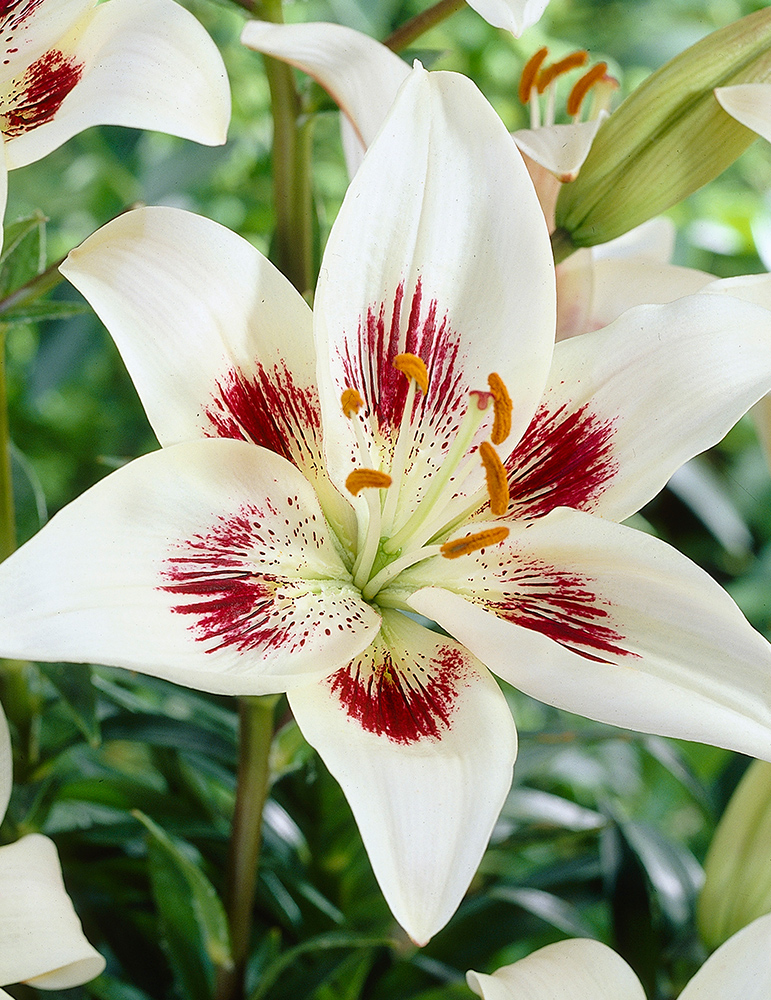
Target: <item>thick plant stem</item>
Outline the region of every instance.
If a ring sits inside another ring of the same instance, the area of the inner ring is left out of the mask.
[[[396,53],[407,47],[424,33],[456,12],[466,5],[466,0],[439,0],[435,4],[413,17],[396,30],[385,40],[384,44]]]
[[[272,740],[274,711],[278,696],[242,697],[239,704],[240,724],[240,741],[236,799],[226,877],[226,906],[230,930],[233,968],[219,972],[215,995],[216,1000],[241,1000],[244,996],[244,980],[251,937],[253,911],[261,837],[262,815],[269,788],[269,754]]]
[[[271,98],[271,107],[274,127],[273,142],[273,180],[276,217],[275,248],[275,263],[302,294],[310,293],[314,287],[312,227],[312,207],[310,165],[310,119],[304,120],[291,66],[278,60],[265,56],[264,60]],[[257,12],[266,20],[280,24],[283,20],[281,0],[262,0]]]
[[[551,235],[551,241],[555,264],[558,264],[568,257],[578,249],[573,243],[569,233],[565,229],[557,228]]]

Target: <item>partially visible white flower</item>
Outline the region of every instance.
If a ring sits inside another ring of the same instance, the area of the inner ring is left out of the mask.
[[[623,959],[605,944],[589,939],[572,939],[548,945],[522,960],[501,968],[491,975],[469,971],[467,980],[472,990],[485,1000],[646,1000],[643,988],[635,973]],[[767,1000],[771,994],[771,915],[766,915],[748,925],[732,937],[710,957],[682,991],[678,1000]]]
[[[526,29],[539,21],[550,0],[468,0],[468,5],[493,26],[503,28],[511,31],[518,38]]]
[[[754,131],[766,140],[771,141],[771,83],[749,83],[717,88],[714,92],[716,98],[725,111],[742,124]]]
[[[84,937],[80,923],[64,886],[56,848],[49,838],[36,834],[31,834],[10,845],[0,847],[0,985],[10,985],[22,982],[44,989],[64,989],[87,982],[102,972],[106,962]],[[0,707],[0,820],[4,814],[10,797],[12,784],[10,739],[6,720]],[[12,999],[0,988],[0,998]]]

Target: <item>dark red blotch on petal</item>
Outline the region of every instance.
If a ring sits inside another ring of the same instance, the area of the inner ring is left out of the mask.
[[[518,561],[515,556],[509,568],[499,575],[507,592],[506,599],[491,602],[491,609],[500,617],[517,625],[536,631],[588,659],[600,662],[609,662],[608,658],[638,656],[622,647],[624,636],[613,627],[610,607],[597,593],[590,578],[536,561]]]
[[[54,49],[47,52],[28,67],[24,74],[14,83],[10,94],[4,98],[0,110],[3,121],[2,132],[6,138],[15,138],[32,129],[51,121],[59,110],[64,100],[81,78],[84,65]]]
[[[412,744],[427,738],[439,739],[449,727],[466,667],[466,658],[461,650],[449,645],[439,647],[430,659],[417,654],[410,665],[395,662],[390,650],[383,646],[378,652],[376,664],[366,657],[358,658],[329,677],[327,682],[349,716],[360,724],[364,730],[403,745]]]
[[[507,516],[519,518],[541,517],[560,506],[591,510],[592,504],[615,474],[618,467],[613,454],[613,420],[599,418],[587,403],[575,410],[566,404],[554,409],[543,403],[506,463],[509,480],[511,505]]]
[[[247,377],[243,372],[233,369],[219,381],[212,399],[205,411],[209,423],[208,436],[249,441],[267,448],[297,465],[301,452],[310,456],[317,455],[321,429],[318,395],[315,386],[298,386],[288,368],[282,364],[269,369],[257,363],[252,374]]]

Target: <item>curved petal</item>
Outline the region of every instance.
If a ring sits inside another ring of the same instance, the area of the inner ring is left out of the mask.
[[[718,441],[749,407],[771,388],[771,311],[730,297],[712,294],[686,297],[662,306],[645,306],[626,312],[608,328],[558,343],[548,385],[537,414],[508,461],[511,503],[508,516],[538,517],[558,506],[572,506],[620,521],[634,513],[663,487],[672,473],[691,457]]]
[[[469,0],[469,6],[478,13],[493,26],[508,29],[517,37],[540,19],[548,4],[549,0]]]
[[[395,917],[417,943],[423,944],[448,921],[460,902],[477,867],[510,786],[516,747],[516,733],[508,706],[494,679],[469,653],[452,640],[431,632],[400,613],[384,610],[382,634],[359,658],[320,684],[293,689],[288,698],[300,728],[342,786],[353,811],[376,876]]]
[[[590,121],[547,126],[536,129],[522,129],[513,133],[513,137],[518,147],[533,160],[557,176],[560,181],[567,182],[574,180],[588,154],[597,131],[606,115]]]
[[[187,11],[170,0],[111,0],[95,7],[94,11],[4,88],[0,103],[6,121],[2,129],[8,140],[8,161],[11,168],[20,167],[43,157],[83,129],[100,123],[159,130],[211,145],[224,143],[230,114],[229,86],[220,53],[199,22]]]
[[[101,973],[106,963],[84,937],[80,923],[64,886],[56,848],[51,840],[38,834],[31,834],[13,844],[0,848],[0,981],[5,986],[23,981],[47,989],[64,989],[84,983]]]
[[[712,954],[681,993],[680,1000],[766,1000],[771,994],[771,913],[757,919],[734,935]]]
[[[522,528],[513,525],[509,539],[478,554],[451,561],[438,558],[403,574],[403,587],[429,586],[407,598],[416,612],[428,616],[465,645],[493,671],[524,692],[547,703],[613,725],[727,747],[771,760],[771,646],[749,625],[729,596],[702,570],[666,544],[646,534],[575,510],[561,509]]]
[[[340,486],[357,463],[353,428],[340,409],[341,392],[355,387],[364,399],[372,461],[389,470],[408,397],[408,380],[391,366],[394,356],[405,351],[421,356],[428,369],[428,392],[416,398],[408,421],[413,441],[405,465],[405,496],[397,509],[396,524],[424,491],[432,473],[445,461],[446,450],[469,406],[469,390],[484,390],[493,363],[515,401],[511,442],[524,430],[542,390],[553,346],[555,319],[553,264],[544,220],[522,160],[499,118],[470,81],[454,73],[426,73],[418,66],[405,84],[384,127],[349,188],[324,253],[313,318],[319,359],[319,380],[330,474]]]
[[[771,142],[771,83],[749,83],[717,88],[713,91],[716,98],[725,111],[742,124],[754,131],[767,140]]]
[[[7,721],[0,704],[0,823],[4,816],[9,802],[12,789],[12,755],[10,737]]]
[[[311,486],[291,464],[266,450],[238,441],[210,440],[178,445],[146,456],[113,473],[59,513],[40,533],[0,566],[0,655],[30,659],[98,662],[130,668],[204,690],[237,694],[277,692],[332,672],[366,647],[379,626],[379,616],[362,601],[338,555]]]
[[[283,25],[251,20],[244,27],[241,40],[247,47],[287,62],[313,77],[329,94],[347,118],[354,132],[358,150],[353,164],[348,156],[350,174],[354,173],[367,149],[380,129],[401,85],[409,74],[410,68],[401,58],[375,39],[348,27],[324,22]]]
[[[637,977],[627,963],[608,946],[590,939],[571,939],[548,945],[519,961],[499,969],[491,975],[469,972],[466,977],[470,988],[485,1000],[646,1000],[644,991]]]
[[[64,35],[74,27],[81,18],[95,6],[95,0],[16,0],[3,5],[3,12],[0,16],[0,37],[3,51],[0,75],[0,90],[6,81],[12,79],[40,57]]]
[[[641,258],[664,264],[669,263],[675,251],[676,227],[670,218],[663,216],[657,216],[635,227],[617,238],[590,248],[596,260],[607,257],[618,258]]]

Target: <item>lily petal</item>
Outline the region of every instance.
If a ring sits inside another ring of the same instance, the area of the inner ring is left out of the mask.
[[[97,662],[126,667],[202,689],[223,693],[270,693],[329,674],[366,647],[379,627],[379,615],[361,600],[339,558],[311,485],[291,464],[271,452],[241,441],[207,440],[174,446],[146,456],[113,473],[72,503],[0,567],[0,607],[4,624],[0,640],[2,655],[30,659]]]
[[[387,47],[369,36],[348,27],[324,22],[282,25],[250,20],[243,29],[241,40],[247,47],[289,63],[311,76],[326,90],[344,114],[353,132],[355,151],[346,149],[349,172],[352,177],[369,146],[374,140],[388,113],[400,87],[410,72],[409,66]]]
[[[491,670],[531,696],[563,709],[617,726],[723,746],[771,760],[771,646],[753,630],[729,596],[707,574],[668,545],[644,533],[577,511],[560,509],[524,527],[512,525],[507,541],[452,562],[438,558],[403,574],[404,587],[419,586],[424,579],[429,587],[407,598],[410,607],[437,622],[479,657]]]
[[[548,5],[549,0],[468,0],[470,6],[493,26],[503,28],[511,31],[518,38],[527,28],[535,24],[540,19]]]
[[[3,41],[2,71],[0,75],[0,86],[40,57],[76,24],[94,5],[94,0],[22,0],[13,4],[4,5],[5,11],[0,17],[0,37]]]
[[[12,790],[12,755],[9,730],[6,718],[0,704],[0,823],[5,814]]]
[[[771,142],[771,83],[749,83],[717,88],[714,91],[715,96],[724,110],[742,124],[754,131],[767,140]]]
[[[513,133],[513,137],[519,149],[537,163],[556,175],[561,182],[568,182],[574,180],[588,154],[597,131],[606,115],[590,121],[547,126],[536,129],[522,129]]]
[[[771,993],[771,913],[757,919],[735,934],[711,955],[681,993],[680,1000],[767,1000]]]
[[[231,109],[227,79],[219,51],[197,20],[187,11],[170,0],[111,0],[98,6],[0,92],[0,109],[4,115],[9,168],[18,168],[41,158],[82,130],[95,124],[111,124],[159,130],[210,145],[224,143]]]
[[[510,786],[516,747],[516,733],[511,715],[500,689],[484,667],[457,643],[424,628],[400,613],[384,610],[382,634],[360,657],[318,685],[299,687],[289,693],[290,705],[301,729],[341,785],[353,811],[376,876],[394,915],[416,942],[423,945],[454,913],[474,874]]]
[[[659,492],[674,471],[686,461],[722,438],[744,412],[771,387],[771,311],[724,295],[692,295],[661,306],[644,306],[628,311],[607,328],[558,343],[548,386],[534,419],[507,462],[512,505],[508,517],[538,517],[557,506],[572,506],[621,522]]]
[[[600,942],[588,939],[571,939],[545,946],[522,960],[501,968],[491,975],[474,972],[466,973],[469,987],[485,1000],[647,1000],[641,983],[627,963],[613,950]],[[726,1000],[733,994],[725,994],[721,1000]]]
[[[84,983],[101,973],[106,963],[84,937],[81,926],[64,886],[56,848],[50,839],[33,833],[10,845],[0,848],[0,937],[0,982],[6,985],[23,982],[46,989],[63,989]]]
[[[373,463],[389,469],[408,396],[408,379],[391,364],[401,351],[419,355],[428,368],[428,392],[416,398],[409,423],[420,448],[413,447],[406,462],[410,510],[444,456],[469,405],[469,390],[486,390],[491,360],[515,400],[511,441],[515,441],[530,419],[542,391],[553,346],[555,315],[553,265],[544,220],[521,157],[497,115],[471,82],[458,74],[427,73],[418,66],[404,85],[388,119],[349,188],[324,253],[314,312],[320,387],[330,475],[342,487],[357,458],[354,432],[339,403],[345,388],[355,388],[363,398]]]

